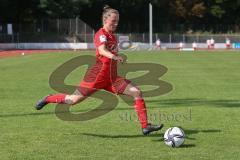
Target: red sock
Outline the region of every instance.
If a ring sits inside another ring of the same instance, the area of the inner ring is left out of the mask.
[[[137,113],[139,121],[141,124],[142,128],[146,128],[148,123],[147,117],[147,113],[145,103],[143,99],[136,99],[135,102],[135,109]]]
[[[51,95],[47,97],[46,102],[51,103],[64,103],[65,101],[66,94],[54,94],[56,95]]]

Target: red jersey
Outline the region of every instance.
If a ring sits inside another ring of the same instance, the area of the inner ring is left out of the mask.
[[[107,49],[112,53],[112,54],[117,55],[118,49],[117,41],[115,36],[111,33],[108,32],[103,29],[105,28],[101,28],[95,35],[94,39],[94,43],[96,48],[96,57],[100,59],[103,62],[107,62],[112,61],[109,58],[101,56],[99,53],[98,47],[102,45],[103,44],[105,44]]]
[[[129,82],[130,81],[128,81],[121,77],[117,76],[117,61],[106,57],[99,54],[99,52],[98,47],[104,44],[105,44],[106,47],[112,54],[117,55],[118,51],[118,47],[116,37],[111,33],[107,32],[102,28],[97,32],[96,33],[94,38],[94,42],[96,49],[96,64],[91,67],[86,74],[84,78],[83,82],[81,82],[80,87],[89,88],[100,89],[104,89],[109,90],[116,93],[121,93]]]

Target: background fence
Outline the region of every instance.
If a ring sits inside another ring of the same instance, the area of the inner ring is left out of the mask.
[[[0,43],[13,43],[40,42],[87,42],[92,41],[94,33],[94,30],[88,25],[80,19],[78,18],[74,18],[76,19],[48,19],[36,20],[32,22],[28,22],[15,24],[12,24],[13,34],[10,34],[12,35],[7,34],[7,24],[0,24]]]
[[[29,43],[27,42],[36,43],[43,43],[50,42],[48,43],[65,42],[73,43],[76,42],[83,42],[92,43],[95,32],[93,28],[88,25],[78,18],[73,19],[48,19],[36,20],[32,22],[24,23],[12,24],[13,34],[7,34],[7,24],[0,24],[0,43]],[[180,43],[178,42],[190,43],[194,42],[201,43],[206,43],[206,40],[213,38],[216,43],[225,43],[226,38],[230,39],[232,43],[240,43],[240,35],[228,34],[230,35],[224,34],[219,35],[183,34],[167,34],[153,33],[153,43],[158,38],[164,43]],[[137,33],[123,34],[117,33],[116,36],[125,35],[129,36],[130,40],[134,42],[138,42],[149,43],[149,33]]]

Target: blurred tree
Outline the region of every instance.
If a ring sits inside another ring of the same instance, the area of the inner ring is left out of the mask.
[[[107,4],[119,10],[120,14],[120,19],[119,32],[148,32],[149,11],[148,6],[151,1],[153,8],[153,32],[162,32],[185,31],[189,29],[198,30],[215,31],[227,31],[234,25],[235,28],[239,27],[240,19],[240,0],[165,0],[133,0],[129,1],[123,0],[25,0],[24,2],[19,0],[1,0],[0,11],[1,19],[0,17],[0,22],[15,22],[34,21],[34,19],[51,18],[74,18],[78,16],[94,28],[97,29],[102,26],[101,18],[103,5]]]
[[[170,7],[170,12],[174,18],[172,18],[172,23],[178,24],[179,28],[178,26],[177,30],[181,30],[183,32],[188,31],[192,32],[192,29],[194,29],[198,27],[201,21],[203,21],[204,18],[206,13],[207,13],[207,9],[204,2],[201,0],[194,0],[190,1],[186,0],[171,0],[169,1]]]
[[[194,0],[190,1],[184,0],[173,0],[175,1],[170,1],[170,4],[172,12],[175,13],[176,16],[185,20],[187,20],[193,17],[198,18],[203,18],[206,12],[206,7],[203,1],[199,0]]]
[[[58,17],[65,18],[72,18],[78,16],[84,5],[89,3],[89,0],[39,0],[38,9],[42,11],[42,13],[49,17],[54,18],[60,18]]]
[[[214,0],[210,8],[210,11],[213,16],[219,18],[219,19],[222,18],[222,17],[225,13],[226,12],[223,7],[224,4],[226,0]]]

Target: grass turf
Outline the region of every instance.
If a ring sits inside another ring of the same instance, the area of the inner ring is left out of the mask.
[[[146,98],[149,117],[153,123],[163,122],[165,126],[160,132],[147,136],[142,136],[133,107],[128,105],[120,97],[118,105],[114,110],[103,116],[87,121],[80,121],[72,122],[60,120],[55,114],[55,105],[51,104],[40,111],[35,111],[33,107],[38,99],[50,93],[57,93],[49,86],[48,79],[52,72],[60,65],[74,57],[81,55],[94,55],[94,52],[86,52],[76,53],[72,52],[54,53],[39,55],[29,55],[0,59],[0,73],[1,77],[0,86],[0,96],[1,104],[0,122],[1,128],[0,141],[1,147],[0,151],[1,159],[60,159],[174,159],[235,159],[239,158],[240,132],[239,126],[240,118],[240,103],[239,96],[240,90],[239,75],[240,65],[239,61],[240,57],[239,52],[173,52],[164,51],[160,52],[124,52],[128,57],[128,63],[155,63],[163,65],[168,68],[168,72],[159,78],[172,84],[173,90],[165,95],[149,97]],[[187,136],[186,141],[182,147],[175,149],[167,147],[163,142],[163,134],[166,129],[173,126],[182,126]],[[102,102],[92,97],[70,109],[75,113],[92,109]],[[82,79],[86,70],[86,65],[75,70],[66,78],[65,83],[75,85]],[[140,72],[130,72],[126,77],[131,78],[139,76]],[[139,86],[146,91],[152,86]]]

